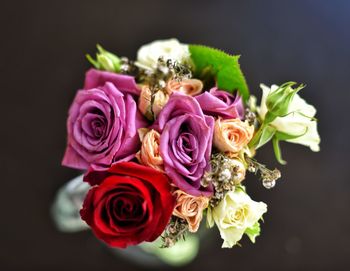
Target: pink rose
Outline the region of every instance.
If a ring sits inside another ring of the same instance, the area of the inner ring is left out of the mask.
[[[91,69],[86,73],[85,85],[84,89],[78,91],[74,100],[69,110],[69,114],[67,122],[68,140],[66,151],[63,159],[62,164],[69,167],[80,169],[87,169],[90,165],[95,169],[99,169],[108,167],[113,163],[119,161],[127,161],[132,159],[139,148],[140,142],[136,129],[146,126],[146,122],[138,110],[134,97],[139,95],[139,90],[133,77]]]
[[[212,88],[209,92],[204,92],[203,94],[196,96],[196,99],[199,103],[203,111],[206,115],[210,115],[216,117],[221,117],[225,119],[240,118],[241,120],[244,116],[244,109],[242,99],[237,93],[233,95],[226,91],[220,90],[216,88]]]

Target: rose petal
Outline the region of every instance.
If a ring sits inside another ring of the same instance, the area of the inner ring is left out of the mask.
[[[119,90],[125,93],[129,93],[133,95],[138,95],[140,94],[140,90],[137,85],[135,81],[134,77],[126,75],[118,74],[111,72],[104,71],[100,71],[95,69],[90,69],[86,74],[85,80],[84,89],[88,89],[95,88],[102,85],[106,82],[110,82],[114,84]]]

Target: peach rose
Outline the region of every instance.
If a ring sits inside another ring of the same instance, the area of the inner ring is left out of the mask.
[[[244,122],[239,119],[226,119],[224,120],[220,118],[216,120],[214,130],[214,136],[213,140],[214,144],[220,151],[229,153],[231,157],[237,156],[240,151],[247,145],[252,138],[254,131],[254,127],[250,125],[246,121]]]
[[[141,164],[151,167],[160,171],[163,171],[163,160],[161,156],[159,151],[160,135],[157,131],[153,130],[154,129],[150,130],[146,128],[140,128],[138,131],[141,142],[141,147],[140,151],[136,154],[136,157]]]
[[[201,93],[203,88],[203,82],[197,79],[186,79],[179,81],[173,79],[168,81],[166,87],[166,89],[169,95],[174,92],[180,92],[187,95],[192,96],[193,96],[197,95]]]
[[[148,118],[149,119],[153,119],[151,108],[151,91],[148,85],[143,85],[141,89],[141,92],[139,100],[138,107],[142,114]],[[155,116],[157,116],[167,102],[169,98],[169,94],[162,92],[164,91],[157,91],[155,94],[153,105],[153,112]]]
[[[177,190],[173,193],[177,198],[175,207],[173,213],[173,215],[185,220],[186,220],[189,226],[189,232],[196,232],[198,229],[203,216],[203,210],[208,207],[209,202],[209,198],[201,196],[197,197],[188,194],[181,190]]]

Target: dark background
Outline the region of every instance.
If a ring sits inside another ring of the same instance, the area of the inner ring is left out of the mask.
[[[216,229],[201,248],[199,257],[186,270],[350,270],[350,168],[348,160],[349,149],[350,9],[350,1],[242,1],[129,1],[47,1],[1,1],[0,8],[1,53],[0,60],[1,95],[0,156],[1,183],[0,194],[0,270],[134,270],[138,268],[121,259],[114,258],[90,233],[65,234],[57,232],[49,216],[49,207],[57,189],[79,172],[59,166],[65,146],[67,110],[77,89],[82,86],[85,71],[89,66],[84,57],[85,52],[94,53],[96,42],[118,54],[134,58],[139,46],[156,39],[175,37],[186,43],[199,43],[221,48],[229,52],[242,55],[241,65],[253,94],[260,95],[259,82],[270,84],[293,80],[308,84],[301,94],[318,108],[319,130],[322,138],[321,153],[314,153],[299,145],[283,144],[284,158],[289,161],[288,166],[282,168],[283,177],[274,190],[268,191],[254,178],[250,177],[247,181],[249,191],[254,199],[266,201],[269,207],[261,234],[254,246],[245,238],[241,248],[221,249],[221,240]],[[259,158],[273,168],[275,164],[271,148],[267,147],[259,153]]]

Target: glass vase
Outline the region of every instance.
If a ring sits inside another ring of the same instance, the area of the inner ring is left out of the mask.
[[[115,255],[127,259],[134,263],[144,266],[151,267],[174,266],[183,266],[194,260],[198,253],[199,247],[199,238],[200,234],[188,234],[185,241],[181,240],[176,243],[172,248],[161,248],[162,240],[159,238],[153,242],[144,242],[136,246],[130,246],[124,249],[113,248],[109,247],[109,250]],[[90,229],[88,226],[80,217],[79,210],[80,210],[85,197],[91,186],[87,183],[83,182],[83,175],[81,175],[68,182],[58,190],[51,210],[52,216],[56,226],[61,232],[72,233]]]

